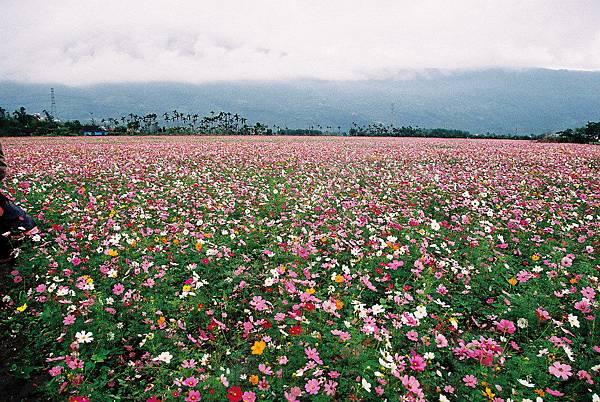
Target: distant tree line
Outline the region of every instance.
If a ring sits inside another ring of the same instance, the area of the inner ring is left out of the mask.
[[[586,126],[573,129],[570,128],[556,133],[555,135],[546,137],[547,140],[559,142],[588,143],[596,143],[600,142],[600,122],[588,122]]]
[[[68,135],[79,134],[82,126],[78,121],[57,122],[45,109],[41,114],[33,114],[27,113],[26,109],[21,107],[10,114],[6,109],[0,107],[0,135],[5,136],[9,135],[14,136],[28,136],[53,135]]]
[[[397,127],[391,124],[375,123],[364,125],[353,123],[347,132],[340,127],[318,125],[299,129],[293,129],[276,125],[268,126],[259,122],[252,124],[245,117],[227,112],[211,112],[205,116],[180,112],[176,110],[160,114],[152,113],[140,116],[132,113],[118,117],[104,118],[98,121],[92,118],[91,122],[82,124],[79,120],[60,121],[52,116],[44,109],[42,113],[30,114],[22,107],[11,113],[0,106],[0,136],[29,136],[52,135],[58,136],[79,135],[87,133],[99,133],[105,135],[183,135],[190,134],[213,135],[291,135],[308,136],[335,135],[339,136],[400,137],[481,138],[516,139],[545,139],[550,137],[531,135],[500,135],[492,133],[475,134],[462,130],[439,128],[430,129],[410,126]],[[585,127],[560,131],[550,138],[556,141],[588,143],[600,141],[600,123],[589,122]]]
[[[463,138],[474,137],[467,131],[452,129],[437,128],[433,129],[426,129],[418,127],[406,126],[397,127],[392,124],[386,125],[382,123],[374,123],[364,126],[353,123],[348,133],[351,136],[381,136],[404,137],[433,137],[456,138]]]

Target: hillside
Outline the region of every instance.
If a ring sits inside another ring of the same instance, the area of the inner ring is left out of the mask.
[[[445,127],[472,131],[517,134],[541,133],[558,129],[584,125],[587,120],[600,120],[600,72],[561,71],[537,69],[525,70],[495,70],[452,72],[433,70],[417,73],[406,73],[401,78],[363,81],[322,81],[308,80],[268,82],[225,82],[197,85],[164,82],[115,84],[103,84],[81,87],[48,84],[0,83],[0,106],[12,110],[22,105],[35,112],[50,108],[50,86],[55,87],[58,115],[62,119],[89,120],[92,112],[95,118],[117,117],[130,113],[141,114],[177,110],[181,112],[205,114],[212,110],[226,110],[242,114],[252,121],[291,127],[305,127],[318,125],[348,128],[352,121],[363,124],[376,121],[398,125],[418,125],[424,127]]]

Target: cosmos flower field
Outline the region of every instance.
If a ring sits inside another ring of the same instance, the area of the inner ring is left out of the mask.
[[[302,138],[139,137],[90,139],[72,138],[3,139],[11,171],[3,189],[35,216],[43,233],[22,246],[16,265],[2,270],[0,315],[3,345],[9,352],[11,374],[35,382],[39,394],[50,400],[95,401],[131,400],[226,401],[581,401],[598,400],[600,377],[600,323],[597,317],[600,294],[600,147],[493,140]]]

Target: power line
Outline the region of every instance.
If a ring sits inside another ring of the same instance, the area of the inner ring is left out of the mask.
[[[52,88],[50,89],[51,101],[50,115],[54,118],[58,117],[56,115],[57,112],[56,109],[56,105],[54,88]]]

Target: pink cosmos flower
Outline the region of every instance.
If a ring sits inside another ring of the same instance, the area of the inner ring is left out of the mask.
[[[262,391],[268,390],[270,386],[268,381],[264,376],[258,384],[258,388]]]
[[[182,363],[182,368],[194,368],[196,365],[196,361],[193,359],[189,359],[191,360],[183,360]]]
[[[298,387],[296,386],[291,388],[289,392],[284,392],[284,396],[288,402],[294,402],[298,401],[297,397],[301,394],[302,390]]]
[[[502,332],[505,333],[513,334],[516,330],[515,326],[513,322],[505,319],[502,319],[501,321],[496,324],[497,329]]]
[[[413,376],[412,376],[405,375],[400,378],[403,385],[407,390],[413,393],[418,394],[421,392],[420,384],[418,380]]]
[[[582,295],[586,298],[590,300],[592,300],[594,299],[596,294],[593,288],[589,287],[586,287],[581,290]]]
[[[119,295],[122,294],[125,289],[123,285],[120,283],[113,285],[113,292],[115,295]]]
[[[55,366],[48,370],[49,374],[53,377],[60,375],[63,369],[63,367],[61,366]]]
[[[594,384],[594,381],[593,381],[591,376],[587,371],[583,370],[579,370],[577,373],[577,377],[581,380],[585,380],[587,383],[591,385]]]
[[[415,354],[415,355],[409,358],[410,366],[413,370],[421,372],[425,370],[426,364],[425,359],[421,356],[417,354]]]
[[[590,303],[588,299],[584,298],[583,299],[575,303],[574,306],[576,309],[584,313],[588,313],[591,312]]]
[[[78,369],[80,369],[84,367],[84,362],[81,360],[77,358],[74,358],[70,356],[66,356],[66,359],[65,359],[68,366],[70,368],[73,370],[80,368]]]
[[[519,282],[524,283],[534,277],[534,275],[528,271],[524,270],[521,270],[517,275],[517,280],[518,278]]]
[[[184,400],[187,402],[195,402],[201,400],[201,396],[199,391],[195,390],[190,390],[187,395],[186,399]]]
[[[435,341],[438,348],[442,348],[448,346],[448,342],[446,337],[444,335],[440,334],[439,334],[435,336]]]
[[[261,363],[258,367],[260,372],[267,375],[272,375],[273,373],[272,368],[265,365],[266,364]]]
[[[324,385],[324,390],[326,395],[331,396],[335,395],[338,383],[332,380],[328,380]]]
[[[467,376],[463,377],[463,381],[467,387],[474,388],[475,388],[478,382],[477,378],[475,376],[471,375],[465,375]]]
[[[198,381],[194,376],[186,378],[183,382],[183,384],[189,387],[195,387],[198,383]]]
[[[332,335],[339,336],[340,340],[340,341],[344,342],[350,339],[351,339],[351,335],[347,332],[342,331],[338,330],[333,330],[331,331]]]
[[[311,379],[306,383],[305,388],[308,394],[315,395],[319,392],[320,388],[320,385],[317,379]]]
[[[550,389],[551,388],[546,388],[545,390],[548,394],[559,397],[564,396],[565,394],[559,391]]]
[[[74,315],[68,314],[68,315],[64,317],[63,322],[64,325],[71,325],[76,321],[76,317]]]
[[[255,402],[256,398],[256,394],[254,392],[250,391],[247,391],[243,393],[242,397],[242,401],[245,402]]]
[[[561,362],[555,362],[550,366],[548,370],[550,374],[552,374],[558,378],[561,378],[565,380],[569,378],[572,374],[570,365],[559,363]]]
[[[314,348],[306,348],[305,350],[306,356],[307,354],[308,359],[312,360],[319,364],[323,364],[323,362],[320,358],[318,351]]]
[[[266,300],[265,300],[260,296],[254,296],[250,304],[258,311],[262,311],[267,309],[267,305]]]
[[[542,308],[538,308],[535,310],[536,314],[541,321],[545,321],[550,319],[550,316],[548,312]]]

